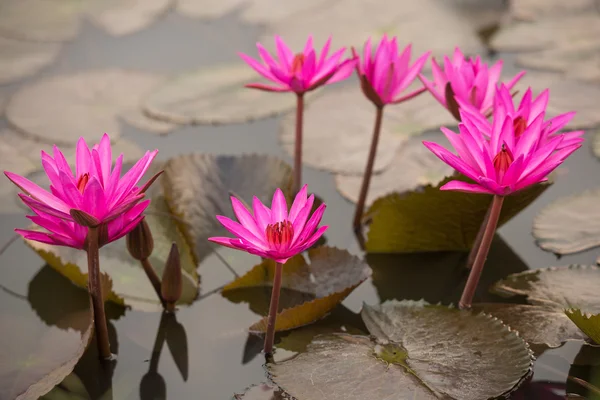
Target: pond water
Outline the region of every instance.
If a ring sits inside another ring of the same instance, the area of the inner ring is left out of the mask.
[[[262,338],[247,334],[247,328],[259,318],[246,302],[233,303],[218,292],[219,288],[258,262],[257,258],[220,250],[225,260],[212,256],[202,262],[198,270],[201,279],[199,299],[188,307],[180,307],[175,318],[156,312],[143,312],[107,305],[111,340],[118,358],[110,370],[98,367],[94,342],[74,369],[93,399],[227,399],[249,386],[265,380]],[[236,60],[238,51],[254,54],[259,29],[241,24],[233,15],[214,21],[199,21],[170,13],[148,29],[122,38],[111,37],[86,22],[77,39],[65,45],[57,61],[34,78],[108,67],[117,67],[173,74],[202,66]],[[498,231],[504,242],[495,242],[489,264],[496,264],[498,269],[488,283],[521,269],[574,264],[594,265],[598,252],[593,250],[557,259],[554,255],[538,248],[531,233],[533,219],[539,210],[557,198],[600,185],[599,161],[592,156],[589,139],[559,170],[557,182],[530,206]],[[15,240],[0,257],[0,311],[4,316],[39,315],[39,325],[28,326],[27,330],[46,329],[46,325],[55,326],[63,309],[85,309],[87,300],[85,293],[47,265],[20,240]],[[291,159],[278,144],[278,118],[272,118],[248,124],[180,127],[167,136],[152,135],[122,123],[122,136],[135,142],[145,149],[158,148],[160,160],[191,151],[225,154],[261,153],[274,155],[292,163]],[[330,323],[348,330],[366,331],[358,315],[363,303],[376,304],[386,299],[418,298],[431,287],[439,287],[441,276],[421,272],[418,286],[398,283],[404,280],[401,267],[386,269],[385,265],[408,262],[399,256],[384,260],[373,259],[374,276],[359,286],[320,326]],[[352,254],[363,255],[351,229],[354,206],[336,191],[332,174],[305,166],[303,176],[311,192],[317,193],[328,205],[323,222],[331,227],[326,234],[327,244],[349,250]],[[537,360],[533,381],[549,381],[564,386],[570,365],[580,348],[579,343],[568,343],[561,348],[544,352]],[[23,212],[0,213],[0,245],[8,243],[14,235],[13,228],[28,225]],[[436,254],[410,260],[413,265],[430,263]],[[0,94],[10,94],[26,81],[0,88]],[[277,354],[278,360],[293,355],[290,350],[280,349]],[[268,299],[269,294],[267,290],[255,293],[256,298]],[[224,262],[231,263],[232,271]]]

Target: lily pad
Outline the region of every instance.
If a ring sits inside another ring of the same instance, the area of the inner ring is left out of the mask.
[[[587,315],[578,309],[570,309],[565,311],[565,313],[570,320],[582,331],[591,339],[596,343],[600,345],[600,314],[591,315]]]
[[[450,52],[458,45],[466,54],[477,54],[486,52],[473,27],[458,11],[444,2],[430,0],[403,3],[401,7],[390,7],[388,3],[378,1],[352,0],[348,1],[330,1],[316,11],[307,13],[300,18],[293,14],[268,25],[267,32],[258,41],[266,46],[272,46],[273,33],[281,35],[291,47],[301,49],[308,35],[313,34],[317,46],[322,46],[330,35],[334,38],[336,46],[362,46],[367,37],[372,36],[376,39],[380,35],[386,33],[397,36],[401,41],[406,40],[402,45],[412,42],[414,54],[421,54],[431,49],[436,57]]]
[[[173,213],[178,216],[182,231],[190,244],[195,259],[198,263],[214,250],[207,238],[213,236],[225,236],[229,234],[215,218],[215,214],[234,218],[229,192],[233,192],[249,205],[254,195],[264,202],[270,201],[276,188],[281,188],[286,194],[291,186],[291,167],[278,158],[262,155],[222,156],[210,154],[195,153],[171,158],[165,163],[162,183],[168,204]]]
[[[556,348],[561,346],[565,342],[571,340],[584,340],[585,336],[569,319],[562,310],[553,307],[529,305],[515,304],[480,303],[473,306],[474,310],[483,311],[490,314],[499,319],[516,331],[528,343],[532,346],[539,346],[541,351],[542,348]]]
[[[150,116],[160,120],[183,124],[218,124],[247,122],[280,114],[294,108],[296,103],[296,96],[290,93],[275,93],[245,88],[245,84],[260,80],[256,72],[246,64],[240,63],[207,67],[181,75],[167,81],[148,96],[143,103],[143,110]]]
[[[600,158],[600,129],[596,129],[593,133],[592,145],[592,149],[594,154],[597,158]]]
[[[72,40],[77,35],[80,23],[81,2],[77,0],[3,0],[0,4],[0,32],[5,36],[25,40],[55,42]]]
[[[183,292],[178,304],[191,304],[198,295],[198,279],[195,263],[189,247],[177,227],[174,219],[171,215],[164,198],[160,190],[159,183],[155,182],[147,192],[148,197],[153,200],[146,213],[146,220],[150,227],[154,241],[154,251],[149,259],[158,276],[162,275],[172,242],[176,242],[180,252],[182,274]],[[129,255],[125,239],[107,245],[100,250],[100,268],[112,279],[113,287],[107,299],[118,304],[123,304],[142,311],[156,311],[162,308],[155,292],[140,263]],[[68,278],[75,284],[81,287],[87,287],[87,256],[84,251],[63,247],[59,247],[26,240],[27,244],[39,254],[49,265]]]
[[[49,392],[40,398],[40,400],[92,400],[83,383],[79,377],[73,373],[72,374],[67,375],[60,384],[56,386]]]
[[[537,20],[542,20],[551,17],[563,17],[571,15],[583,15],[592,12],[597,11],[597,3],[593,0],[572,0],[567,3],[560,0],[518,0],[510,3],[510,12],[512,17],[516,19],[528,21]]]
[[[450,177],[439,183],[436,187],[427,186],[421,191],[404,194],[395,193],[376,200],[365,216],[372,219],[366,244],[367,251],[377,253],[402,253],[436,251],[468,251],[472,245],[492,199],[491,195],[476,194],[439,190],[440,187],[450,180],[457,179],[467,179],[462,177]],[[532,186],[505,199],[499,221],[500,226],[509,220],[532,202],[551,185],[544,183]]]
[[[287,3],[285,7],[281,7],[281,3],[277,0],[253,0],[245,3],[239,17],[244,21],[251,24],[273,24],[285,19],[293,17],[298,18],[304,18],[308,15],[318,12],[324,8],[330,7],[332,3],[338,2],[341,0],[307,0]]]
[[[246,389],[245,393],[239,394],[235,394],[231,400],[291,400],[282,390],[271,384],[265,383],[261,384],[252,386]]]
[[[86,11],[88,16],[94,24],[98,25],[110,34],[114,36],[121,36],[133,33],[141,30],[152,24],[156,20],[166,14],[168,10],[175,1],[172,0],[86,0]]]
[[[177,12],[191,18],[212,19],[220,18],[227,14],[248,3],[248,0],[224,0],[220,1],[206,0],[177,0]]]
[[[388,168],[382,172],[372,176],[366,204],[371,205],[374,200],[392,192],[402,193],[414,190],[420,187],[433,184],[434,185],[453,173],[453,169],[441,161],[422,144],[422,138],[411,139],[398,149]],[[336,174],[335,179],[337,188],[341,195],[352,202],[357,202],[362,184],[363,176]],[[441,132],[434,141],[440,142]]]
[[[537,244],[544,250],[563,255],[586,250],[600,245],[600,207],[600,189],[593,189],[576,195],[558,199],[540,211],[534,220],[533,231]]]
[[[533,270],[511,275],[495,284],[491,291],[507,297],[518,296],[527,296],[527,300],[531,304],[551,307],[563,310],[567,308],[578,308],[587,313],[600,313],[600,302],[598,298],[598,287],[600,287],[600,268],[595,266],[572,265],[565,267],[553,267]]]
[[[18,129],[44,141],[73,145],[80,136],[92,141],[97,138],[99,128],[108,133],[114,141],[121,133],[118,117],[131,113],[132,109],[139,108],[140,98],[164,79],[159,75],[153,73],[115,69],[106,69],[52,77],[24,86],[13,95],[6,109],[6,118]]]
[[[70,373],[88,345],[93,331],[93,313],[86,296],[87,307],[77,312],[64,313],[57,325],[65,328],[45,325],[31,310],[23,310],[21,300],[0,293],[4,307],[0,317],[0,328],[2,332],[0,343],[2,362],[0,366],[0,398],[23,400],[36,399],[48,392],[66,376]],[[63,304],[53,302],[53,307],[62,308]],[[54,301],[47,298],[48,303]]]
[[[356,287],[370,276],[371,270],[369,266],[358,258],[343,250],[326,246],[308,250],[309,264],[301,254],[291,258],[283,267],[282,288],[298,293],[291,301],[286,301],[286,291],[282,292],[280,308],[278,312],[275,330],[280,331],[293,329],[316,321],[328,314],[331,310],[348,296]],[[255,297],[244,295],[244,289],[263,288],[261,297],[270,299],[273,278],[276,264],[273,260],[266,260],[256,266],[245,275],[237,279],[223,288],[223,295],[233,301],[247,301],[252,304]],[[265,332],[267,325],[267,317],[249,327],[251,332]]]
[[[268,365],[273,381],[287,393],[299,400],[344,399],[391,400],[411,398],[426,399],[446,398],[468,400],[477,400],[497,397],[512,391],[531,373],[532,355],[525,342],[516,334],[498,320],[489,316],[414,301],[393,302],[373,307],[364,305],[362,317],[374,338],[346,335],[326,335],[315,338],[306,352],[288,361]]]
[[[0,84],[7,84],[34,74],[54,61],[59,53],[61,46],[59,43],[43,43],[29,42],[0,37],[0,52],[3,56],[0,60]]]
[[[313,101],[305,110],[303,140],[303,162],[317,168],[339,173],[362,176],[368,157],[375,118],[375,109],[360,91],[358,84],[334,90],[330,90]],[[397,128],[402,123],[396,111],[400,106],[385,108],[380,139],[377,151],[374,167],[376,173],[388,167],[395,157],[397,149],[408,140],[410,131]],[[280,141],[288,154],[293,157],[295,142],[295,112],[290,112],[281,120]]]

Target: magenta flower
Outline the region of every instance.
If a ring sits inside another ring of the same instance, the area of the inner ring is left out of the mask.
[[[427,89],[423,88],[401,96],[402,92],[411,84],[420,72],[429,56],[430,51],[422,55],[410,66],[411,50],[411,44],[405,47],[401,54],[398,54],[397,38],[388,39],[385,34],[380,41],[374,56],[371,52],[371,38],[368,39],[364,46],[362,62],[356,63],[356,69],[364,95],[379,108],[386,104],[396,104],[413,98]],[[357,52],[352,48],[354,58],[359,58]]]
[[[325,210],[325,204],[320,205],[309,219],[314,200],[314,194],[307,198],[307,184],[297,194],[288,214],[288,210],[285,197],[280,189],[275,190],[270,210],[257,197],[253,197],[253,214],[236,197],[231,197],[232,207],[239,223],[223,216],[216,217],[223,226],[236,237],[232,238],[224,237],[212,237],[207,240],[232,248],[270,259],[283,264],[290,258],[310,248],[323,234],[329,226],[323,226],[317,229]]]
[[[238,53],[241,58],[258,73],[276,85],[268,85],[260,83],[247,84],[246,87],[278,92],[293,92],[300,94],[313,90],[320,86],[337,82],[346,79],[351,75],[355,60],[353,59],[341,60],[346,48],[341,48],[328,57],[331,41],[329,37],[318,57],[313,46],[313,37],[309,36],[303,51],[294,55],[281,38],[276,35],[275,39],[278,58],[277,62],[259,42],[256,45],[263,64],[243,53]]]
[[[440,128],[458,153],[454,154],[437,144],[430,142],[423,142],[425,146],[443,161],[475,182],[450,181],[440,189],[493,194],[501,197],[523,189],[529,186],[546,180],[548,175],[572,153],[581,146],[581,141],[569,142],[574,132],[555,134],[545,142],[544,118],[545,110],[540,110],[534,120],[521,131],[522,125],[519,121],[520,116],[507,113],[506,107],[496,107],[494,111],[488,138],[478,119],[471,113],[460,110],[461,122],[459,126],[460,135],[444,127]],[[501,96],[499,89],[497,96]]]
[[[16,229],[24,238],[53,245],[65,246],[81,249],[86,249],[87,226],[102,226],[99,245],[101,246],[121,238],[134,228],[141,220],[150,200],[142,201],[145,191],[158,175],[149,180],[141,189],[136,185],[149,167],[158,150],[148,152],[121,178],[123,155],[119,156],[112,171],[112,155],[109,135],[104,134],[100,142],[90,149],[83,138],[79,139],[76,150],[76,174],[74,175],[63,154],[57,146],[53,147],[53,157],[43,151],[41,152],[42,164],[50,182],[50,193],[29,180],[16,174],[6,171],[5,175],[24,192],[18,196],[36,215],[27,217],[33,222],[49,232],[44,232]]]
[[[420,74],[419,77],[425,86],[436,99],[441,104],[450,111],[458,121],[460,117],[456,104],[469,103],[482,113],[487,114],[493,106],[493,101],[504,63],[501,59],[491,67],[481,61],[480,57],[466,59],[457,46],[452,59],[444,55],[444,67],[443,71],[433,58],[432,63],[433,82],[429,80]],[[512,78],[506,85],[510,91],[526,72],[522,71]]]
[[[509,90],[506,86],[502,85],[494,99],[494,108],[503,108],[507,115],[510,115],[514,122],[515,142],[521,140],[525,131],[535,120],[540,114],[545,112],[549,101],[549,90],[545,89],[533,100],[532,88],[528,88],[522,98],[518,108],[515,109],[513,98]],[[537,146],[542,146],[548,143],[555,135],[559,131],[575,116],[576,112],[568,112],[549,119],[542,124],[542,134]],[[459,100],[461,109],[472,114],[472,120],[486,137],[491,137],[492,124],[476,109],[472,106]],[[562,133],[563,139],[559,144],[556,151],[572,145],[581,143],[583,140],[582,136],[585,131],[577,131]]]

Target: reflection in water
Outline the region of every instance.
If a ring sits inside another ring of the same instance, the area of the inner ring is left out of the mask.
[[[465,267],[467,261],[468,253],[456,252],[438,252],[434,253],[386,254],[366,254],[366,260],[373,270],[372,279],[381,301],[393,299],[402,300],[406,299],[415,300],[424,299],[430,303],[457,304],[467,279],[469,271]],[[500,237],[496,236],[494,240],[474,299],[478,302],[508,301],[488,292],[489,287],[497,281],[510,274],[527,270],[527,266]],[[513,303],[520,299],[512,299]]]
[[[594,386],[595,388],[589,388],[589,385],[581,384],[575,379],[569,379],[567,382],[567,392],[581,395],[590,400],[600,400],[600,393],[594,389],[600,387],[600,346],[587,344],[581,347],[580,351],[576,356],[569,370],[568,376],[577,378]]]

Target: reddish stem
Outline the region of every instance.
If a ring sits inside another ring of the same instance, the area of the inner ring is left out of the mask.
[[[145,258],[140,261],[146,274],[154,289],[163,307],[163,308],[168,307],[162,297],[161,290],[161,282],[148,258]]]
[[[470,309],[474,295],[487,258],[492,241],[495,233],[499,218],[504,198],[503,196],[495,195],[492,202],[489,218],[484,231],[481,243],[475,261],[471,270],[465,287],[458,306],[462,309]]]
[[[381,129],[383,114],[383,106],[376,108],[376,116],[372,140],[370,149],[359,196],[354,216],[353,225],[355,231],[359,231],[361,226],[361,222],[364,211],[365,204],[373,169]]]
[[[304,96],[301,92],[297,96],[296,123],[295,142],[294,163],[293,194],[295,195],[300,189],[302,182],[302,165],[303,125]]]
[[[87,237],[88,274],[88,285],[94,313],[95,330],[99,354],[103,359],[108,360],[113,358],[110,347],[108,332],[100,279],[99,258],[99,233],[97,227],[89,227]]]
[[[269,311],[267,329],[264,345],[264,351],[267,356],[272,354],[274,340],[276,319],[279,301],[282,276],[282,263],[276,263],[275,275],[274,276],[272,292]]]
[[[466,267],[467,269],[471,269],[475,260],[475,258],[480,247],[484,232],[489,220],[489,217],[491,212],[493,201],[488,208],[483,220],[476,237],[469,254]]]

